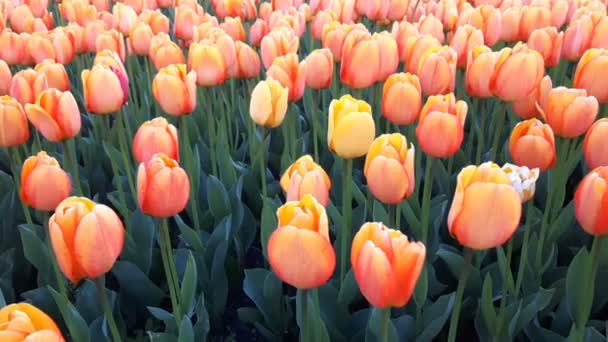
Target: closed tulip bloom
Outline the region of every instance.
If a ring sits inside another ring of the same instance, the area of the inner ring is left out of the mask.
[[[275,59],[272,65],[267,71],[267,77],[274,79],[281,83],[284,87],[289,89],[289,101],[297,101],[302,97],[305,89],[307,73],[307,66],[306,61],[298,62],[298,55],[294,53],[291,53],[286,55],[275,58]]]
[[[117,52],[123,62],[125,61],[126,57],[126,51],[125,42],[122,33],[112,29],[100,33],[97,37],[95,41],[95,51],[99,52],[105,49],[109,49],[113,51]]]
[[[59,204],[62,201],[70,195],[71,187],[71,182],[69,176],[61,167],[55,158],[48,156],[46,152],[42,151],[35,156],[30,157],[26,159],[23,165],[21,173],[21,188],[20,195],[22,202],[37,210],[46,211],[54,210]]]
[[[25,37],[9,30],[3,30],[0,34],[0,58],[8,64],[10,65],[25,64],[25,60],[27,40],[26,41]]]
[[[541,109],[541,114],[545,120],[551,127],[556,135],[565,138],[572,138],[577,137],[585,133],[591,126],[595,120],[598,114],[599,105],[597,99],[592,96],[587,96],[587,92],[583,89],[571,89],[564,87],[553,88],[549,91],[546,104]]]
[[[185,64],[173,64],[159,70],[155,76],[152,83],[152,93],[164,112],[171,115],[179,116],[188,114],[193,112],[196,107],[196,71],[187,72]]]
[[[83,94],[87,111],[96,114],[107,114],[118,111],[128,100],[129,92],[129,81],[125,74],[113,67],[101,64],[97,64],[91,69],[86,69],[82,71],[81,75],[83,87]]]
[[[253,121],[258,125],[265,127],[273,128],[279,126],[283,121],[287,110],[289,90],[279,82],[273,79],[261,80],[252,91],[250,103],[250,115]]]
[[[415,150],[413,145],[408,143],[407,139],[402,135],[398,133],[384,134],[375,139],[367,153],[364,168],[364,173],[371,193],[377,198],[384,203],[391,204],[397,204],[409,197],[414,190],[415,185],[414,168],[414,158]]]
[[[392,34],[397,42],[400,61],[405,61],[407,53],[407,46],[409,38],[418,36],[419,34],[417,27],[413,24],[404,20],[400,22],[394,22],[392,28]]]
[[[438,18],[431,14],[432,15],[423,15],[416,24],[420,34],[429,34],[435,37],[442,45],[445,40],[444,28],[442,22]]]
[[[421,56],[416,73],[420,79],[421,89],[425,96],[440,94],[445,94],[453,92],[455,87],[457,57],[456,52],[448,46],[444,46],[440,48],[433,48],[428,50]]]
[[[135,158],[138,162],[143,163],[149,160],[157,153],[162,153],[172,159],[179,160],[179,148],[177,130],[173,125],[169,124],[164,117],[158,117],[145,122],[140,126],[135,135],[133,142],[133,153]]]
[[[261,61],[259,56],[257,52],[250,46],[238,40],[235,44],[236,51],[238,64],[238,71],[237,75],[239,78],[248,79],[257,77],[260,73],[261,69]]]
[[[538,168],[542,173],[555,165],[556,157],[555,139],[551,127],[534,118],[517,123],[513,129],[509,141],[509,149],[511,157],[515,163],[520,166],[526,166],[529,168]]]
[[[159,70],[171,64],[185,64],[186,60],[182,49],[175,43],[174,43],[166,33],[161,33],[151,38],[150,45],[149,56],[157,70]]]
[[[417,36],[409,37],[407,44],[406,50],[405,65],[407,72],[416,74],[418,70],[420,63],[420,59],[425,53],[431,49],[436,48],[441,48],[442,46],[437,39],[430,35],[421,35]]]
[[[194,9],[186,5],[181,5],[175,8],[174,33],[175,37],[182,40],[186,41],[190,41],[192,39],[193,29],[196,26],[201,22],[201,19]]]
[[[240,17],[226,17],[223,23],[220,24],[220,26],[229,36],[233,38],[233,40],[238,41],[245,42],[246,34]]]
[[[463,246],[477,250],[483,250],[497,247],[503,244],[512,236],[520,222],[521,212],[521,200],[519,194],[512,185],[508,175],[497,165],[491,162],[487,162],[477,166],[472,165],[464,168],[458,175],[456,190],[448,216],[448,226],[450,234]]]
[[[564,33],[562,52],[562,56],[569,61],[578,61],[587,50],[588,49],[593,31],[593,22],[589,16],[585,16],[571,22],[570,22]]]
[[[331,187],[331,182],[329,176],[321,166],[315,163],[310,155],[306,155],[301,157],[288,168],[280,179],[280,183],[281,187],[286,194],[286,201],[300,201],[307,195],[312,195],[319,203],[325,207],[329,204],[329,191]]]
[[[530,48],[539,52],[543,56],[545,67],[554,67],[558,65],[561,57],[561,52],[563,40],[563,32],[558,32],[556,28],[551,26],[540,29],[534,30],[529,37],[527,44]]]
[[[169,18],[162,13],[158,10],[148,10],[144,9],[139,16],[139,20],[148,24],[151,28],[155,36],[160,33],[164,33],[168,34],[170,29]]]
[[[81,197],[69,197],[58,205],[53,216],[49,219],[49,232],[54,253],[62,273],[73,283],[77,284],[83,278],[95,279],[110,271],[121,252],[124,244],[124,227],[119,217],[112,209],[105,205],[96,203],[87,198]]]
[[[494,67],[490,81],[490,88],[495,95],[502,100],[507,102],[518,100],[527,97],[538,85],[544,75],[544,61],[542,56],[537,51],[529,49],[526,45],[519,43],[513,48],[505,48],[500,51],[498,59]]]
[[[223,83],[226,77],[226,66],[219,47],[210,41],[204,41],[197,43],[191,43],[188,55],[188,68],[195,71],[197,76],[197,84],[205,87],[218,85]]]
[[[375,136],[375,126],[371,111],[371,106],[366,102],[362,100],[358,100],[349,95],[343,95],[340,99],[331,101],[329,109],[328,128],[327,138],[329,149],[345,160],[360,157],[366,154]]]
[[[106,30],[106,24],[101,20],[95,20],[88,23],[84,27],[83,36],[83,40],[86,52],[98,52],[96,45],[97,38],[100,34]],[[109,35],[106,40],[100,43],[106,45],[101,47],[106,47],[110,48],[116,45],[117,42]]]
[[[372,37],[378,45],[380,61],[379,65],[379,69],[377,77],[377,81],[385,81],[388,77],[396,72],[399,64],[399,60],[398,47],[396,42],[392,35],[386,31],[378,33],[374,33]]]
[[[426,247],[420,242],[409,241],[407,236],[396,230],[388,228],[379,222],[371,222],[363,224],[353,239],[350,258],[355,277],[362,294],[371,305],[378,308],[394,307],[398,308],[406,305],[412,295],[419,277],[423,268],[426,255]]]
[[[412,123],[418,118],[422,105],[422,92],[420,82],[417,76],[407,73],[398,73],[390,76],[384,84],[381,103],[382,107],[382,113],[387,120],[397,125],[408,125]],[[403,105],[405,103],[408,105]]]
[[[93,63],[94,66],[99,64],[109,67],[114,70],[118,73],[120,78],[128,78],[128,75],[126,69],[119,56],[115,51],[106,49],[96,53]]]
[[[540,172],[538,168],[529,169],[527,166],[519,166],[507,163],[503,165],[502,169],[510,179],[513,187],[517,192],[523,204],[534,196],[536,188],[536,182],[538,179]]]
[[[51,317],[36,307],[28,303],[24,303],[11,304],[0,309],[0,340],[10,342],[17,342],[21,341],[28,342],[65,342],[60,330]]]
[[[452,93],[445,95],[440,95],[430,96],[421,111],[418,124],[416,128],[416,133],[421,149],[426,153],[432,156],[441,158],[451,156],[459,149],[463,139],[464,133],[464,125],[466,118],[468,107],[465,101],[457,101]]]
[[[457,52],[457,66],[461,68],[466,68],[468,53],[478,46],[483,46],[484,44],[483,32],[479,29],[469,24],[467,24],[458,27],[454,33],[450,41],[449,46]]]
[[[597,236],[608,235],[608,209],[607,205],[608,175],[608,167],[603,166],[594,169],[584,177],[578,186],[574,196],[574,210],[576,219],[582,228],[589,234]]]
[[[532,93],[525,98],[514,101],[511,103],[514,114],[525,120],[535,117],[541,116],[540,106],[546,106],[547,99],[550,89],[552,89],[552,81],[550,76],[546,75],[541,81],[537,88],[534,89]]]
[[[551,26],[552,22],[551,10],[549,8],[542,6],[524,6],[522,10],[520,26],[520,37],[525,40],[529,38],[531,33],[535,30],[538,29]]]
[[[586,89],[588,96],[593,96],[597,99],[599,103],[608,103],[608,78],[598,77],[598,75],[603,75],[608,65],[608,49],[589,49],[584,54],[577,65],[573,80],[573,87],[575,88]]]
[[[314,50],[306,57],[305,61],[307,65],[306,72],[306,86],[313,89],[323,89],[328,88],[331,84],[333,76],[334,64],[332,52],[327,48]]]
[[[112,8],[112,13],[113,17],[114,27],[116,29],[124,35],[128,35],[136,24],[138,18],[135,10],[131,7],[122,3],[118,2]]]
[[[5,61],[0,59],[0,96],[5,95],[7,95],[9,91],[9,86],[12,79],[12,76],[11,71],[8,65]]]
[[[75,57],[77,44],[81,46],[81,42],[77,42],[77,38],[74,33],[64,27],[60,27],[48,33],[48,37],[53,46],[54,46],[55,56],[54,60],[59,64],[63,65],[71,63]]]
[[[14,74],[9,86],[9,95],[24,105],[28,103],[34,103],[38,95],[44,90],[48,88],[48,82],[45,74],[37,72],[33,69],[25,69]]]
[[[500,10],[490,5],[483,5],[476,8],[471,8],[460,13],[456,26],[462,26],[466,24],[469,24],[481,30],[484,36],[484,41],[487,46],[492,46],[499,41],[502,33],[502,19]]]
[[[129,37],[127,40],[129,48],[131,52],[137,55],[144,56],[148,56],[150,49],[151,41],[154,36],[154,34],[150,26],[146,23],[142,21],[138,21],[133,27],[130,32]]]
[[[41,93],[38,97],[35,104],[26,104],[24,108],[28,118],[40,133],[48,140],[52,142],[59,142],[74,137],[80,132],[81,124],[80,112],[76,100],[70,91],[63,92],[57,89],[49,88]]]
[[[22,105],[13,98],[5,95],[0,97],[0,147],[11,147],[18,146],[29,140],[30,133],[27,118],[23,109]]]
[[[34,70],[39,73],[45,74],[47,80],[47,84],[49,88],[54,88],[63,91],[67,91],[71,89],[71,86],[68,74],[63,64],[57,63],[52,60],[47,59],[36,65]]]
[[[299,46],[299,38],[292,29],[282,27],[276,28],[263,37],[260,44],[261,58],[264,66],[267,70],[271,66],[275,58],[290,53],[297,53]]]
[[[249,28],[249,41],[254,47],[259,47],[263,38],[268,32],[268,26],[266,22],[262,19],[258,18]]]
[[[601,166],[608,166],[608,149],[605,148],[605,144],[608,138],[608,120],[606,117],[595,122],[587,132],[583,144],[583,152],[586,163],[591,170]]]
[[[173,216],[183,211],[188,201],[190,192],[190,185],[188,176],[175,160],[162,153],[158,153],[147,161],[140,164],[137,176],[137,197],[140,208],[144,214],[160,218],[165,218]]]
[[[39,63],[46,59],[55,59],[56,55],[55,48],[50,40],[47,32],[33,32],[27,41],[26,48],[29,54],[33,59],[34,63]]]
[[[28,5],[22,4],[13,9],[9,18],[9,20],[12,30],[18,33],[27,32],[26,25],[26,21],[29,19],[35,19]]]
[[[334,272],[336,262],[335,253],[329,238],[328,220],[325,208],[311,195],[306,195],[299,201],[291,201],[280,207],[277,211],[278,227],[270,236],[267,247],[269,263],[277,277],[286,283],[299,289],[307,289],[319,287],[327,282]]]
[[[349,87],[359,89],[370,87],[379,79],[380,62],[381,54],[379,45],[368,33],[361,33],[355,40],[354,44],[347,48],[348,40],[345,41],[342,53],[342,61],[340,71],[340,78],[343,84]],[[353,31],[346,37],[354,37]]]
[[[322,10],[316,14],[312,22],[311,27],[311,33],[315,39],[320,40],[322,39],[323,27],[332,23],[333,21],[338,20],[338,16],[334,12],[330,10]]]

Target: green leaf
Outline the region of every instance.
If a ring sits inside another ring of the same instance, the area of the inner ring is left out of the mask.
[[[210,175],[207,179],[207,201],[208,201],[210,210],[217,222],[221,219],[228,215],[231,211],[230,202],[228,197],[228,193],[221,181],[214,176]]]
[[[180,327],[179,332],[178,342],[193,342],[195,341],[194,336],[194,332],[191,321],[189,319],[185,318],[183,319],[182,319]]]
[[[276,216],[276,211],[279,207],[275,203],[269,200],[264,199],[264,206],[262,210],[261,219],[261,231],[260,229],[261,237],[261,243],[264,255],[267,259],[267,246],[269,238],[272,233],[277,227],[278,222]]]
[[[348,270],[343,282],[341,284],[340,289],[338,295],[338,303],[343,306],[347,308],[355,299],[360,293],[359,288],[355,279],[354,272],[352,268]]]
[[[188,259],[181,285],[180,294],[180,300],[181,298],[180,306],[185,309],[185,308],[189,308],[194,306],[194,300],[196,292],[197,275],[196,263],[192,253],[188,252]]]
[[[129,220],[130,222],[129,229],[130,238],[125,239],[125,249],[124,247],[120,260],[134,262],[144,273],[148,274],[151,268],[155,234],[155,224],[152,218],[144,214],[139,210],[137,210],[129,216]]]
[[[40,271],[43,272],[50,266],[50,256],[46,245],[33,230],[40,227],[39,226],[27,225],[20,225],[19,230],[23,247],[24,254],[27,260]]]
[[[377,200],[374,200],[373,205],[373,221],[376,222],[383,222],[387,224],[390,222],[388,213],[381,202]]]
[[[133,263],[126,261],[117,261],[111,271],[116,277],[119,283],[121,291],[121,301],[127,303],[136,307],[143,311],[149,306],[158,306],[165,296],[164,292],[159,288]]]
[[[196,340],[202,342],[206,341],[207,336],[210,330],[210,326],[209,317],[206,307],[205,302],[205,298],[204,294],[201,294],[198,301],[195,309],[197,321],[194,327],[195,334]]]
[[[180,229],[181,233],[180,237],[186,244],[193,248],[196,252],[200,254],[204,254],[205,250],[204,246],[197,232],[186,224],[183,221],[179,215],[175,215],[174,218],[179,229]]]
[[[494,306],[492,279],[489,273],[486,273],[483,283],[480,306],[481,314],[483,318],[487,328],[493,335],[497,335],[496,328],[497,328],[496,323],[497,315]]]
[[[414,341],[420,342],[431,341],[438,335],[450,316],[455,299],[454,293],[442,296],[438,300],[423,311],[423,324],[424,328],[418,335]]]
[[[416,305],[420,308],[422,308],[426,302],[427,298],[428,290],[428,267],[433,267],[429,264],[425,263],[425,264],[419,278],[414,291],[414,298]]]
[[[176,337],[170,334],[166,333],[155,333],[148,331],[147,333],[149,338],[151,342],[171,342],[178,341]]]
[[[573,259],[568,268],[566,279],[566,298],[568,306],[568,311],[573,321],[578,325],[585,323],[590,313],[592,301],[587,299],[590,294],[586,282],[591,272],[591,258],[586,248],[582,248],[579,252]]]
[[[226,241],[222,241],[218,245],[215,251],[213,258],[211,270],[211,280],[212,288],[211,299],[211,316],[218,319],[223,313],[226,307],[228,292],[228,288],[229,286],[225,268],[225,262],[228,246]]]
[[[89,331],[89,327],[76,308],[67,299],[50,287],[47,289],[49,290],[61,312],[65,322],[68,327],[72,341],[86,342],[90,340]]]
[[[173,314],[161,308],[153,307],[147,307],[148,311],[157,319],[165,322],[173,320],[174,318]]]
[[[384,322],[383,310],[391,310],[391,307],[384,309],[379,309],[374,307],[371,312],[366,331],[365,336],[365,342],[372,342],[397,341],[397,336],[398,336],[396,328],[394,326],[389,314],[388,318],[388,322]],[[382,340],[382,334],[386,333],[387,339]],[[384,332],[385,323],[387,326],[387,330]]]

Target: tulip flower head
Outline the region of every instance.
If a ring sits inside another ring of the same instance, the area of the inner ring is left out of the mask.
[[[331,187],[331,182],[329,176],[321,166],[314,162],[310,155],[306,155],[301,157],[288,168],[280,179],[281,188],[286,192],[286,201],[298,201],[308,194],[314,196],[320,204],[326,207],[329,203],[329,191]]]
[[[538,168],[541,172],[550,168],[555,164],[556,156],[555,140],[553,132],[550,126],[534,118],[520,122],[514,127],[509,140],[509,150],[512,158],[517,165],[524,166],[531,168]]]
[[[507,163],[501,168],[507,175],[511,181],[512,185],[518,193],[521,199],[522,203],[524,203],[531,199],[534,195],[536,187],[536,182],[539,176],[540,172],[538,168],[529,169],[527,166],[519,166]]]
[[[45,211],[54,210],[60,202],[69,196],[71,189],[71,182],[69,177],[65,171],[61,168],[57,160],[46,153],[42,151],[35,156],[30,157],[26,159],[23,165],[21,175],[21,189],[20,196],[23,202],[35,209]]]
[[[250,106],[250,115],[253,121],[258,125],[271,128],[279,126],[282,122],[285,116],[287,109],[288,93],[290,92],[280,83],[273,79],[268,79],[259,82],[253,90],[251,95]]]
[[[578,222],[585,231],[589,234],[598,236],[603,235],[608,235],[608,167],[602,165],[588,173],[579,184],[575,193],[574,200],[574,206],[575,216]]]
[[[349,95],[344,95],[340,99],[331,101],[329,108],[328,128],[327,139],[330,150],[345,159],[351,159],[363,156],[368,150],[375,136],[375,126],[371,111],[371,106],[366,102],[362,100],[358,100]]]
[[[179,147],[177,131],[176,127],[171,124],[163,117],[158,117],[145,122],[140,126],[135,135],[133,142],[133,153],[137,161],[141,163],[145,162],[152,158],[156,153],[163,153],[172,159],[179,160]]]
[[[608,118],[603,118],[595,122],[587,132],[583,144],[583,152],[586,163],[592,169],[602,166],[608,166],[608,149],[605,148],[605,144],[608,138]]]
[[[29,139],[30,135],[28,121],[24,111],[22,105],[13,98],[6,95],[0,97],[0,147],[11,147],[21,145]]]
[[[407,73],[397,73],[388,77],[383,87],[382,100],[382,113],[387,120],[398,125],[408,125],[414,122],[419,116],[422,105],[422,92],[420,82],[418,76]],[[402,104],[407,102],[407,106]]]
[[[75,99],[70,91],[61,91],[53,88],[49,88],[41,93],[38,97],[35,104],[25,104],[25,111],[28,118],[41,134],[48,140],[53,142],[57,142],[72,138],[79,133],[81,126],[81,120],[79,108]]]
[[[421,148],[424,152],[434,157],[442,158],[451,156],[460,148],[464,135],[464,125],[468,109],[466,102],[462,101],[456,101],[455,96],[451,93],[446,95],[440,95],[430,96],[421,111],[418,125],[416,128],[416,135]]]
[[[65,341],[58,327],[51,317],[33,305],[25,303],[10,304],[0,309],[0,340],[5,341],[46,342],[63,342]]]
[[[196,71],[187,72],[185,64],[171,64],[171,65],[161,68],[154,78],[152,84],[152,92],[154,97],[164,112],[171,115],[178,116],[189,114],[193,112],[196,107]]]

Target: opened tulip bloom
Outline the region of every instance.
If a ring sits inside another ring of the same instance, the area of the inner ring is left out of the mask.
[[[69,197],[58,205],[53,216],[49,219],[49,229],[53,250],[61,271],[71,282],[75,284],[85,277],[95,279],[108,272],[112,267],[122,251],[124,240],[124,228],[120,219],[112,209],[104,205],[96,203],[84,197]]]
[[[28,118],[41,134],[48,140],[53,142],[57,142],[72,138],[80,132],[81,126],[81,117],[77,102],[70,91],[62,91],[52,88],[42,92],[38,97],[35,104],[25,104],[25,111]]]
[[[516,165],[525,166],[532,168],[539,168],[541,172],[554,166],[556,159],[556,151],[554,134],[550,126],[541,122],[540,120],[534,118],[520,122],[514,127],[509,140],[509,152]]]
[[[283,122],[287,109],[289,91],[280,83],[273,79],[267,79],[259,82],[253,90],[251,95],[250,106],[250,116],[255,123],[260,126],[273,128],[278,126]]]
[[[0,147],[12,147],[21,145],[29,139],[30,135],[28,120],[21,104],[11,97],[7,95],[0,97]]]
[[[426,249],[423,243],[409,241],[407,236],[397,230],[389,229],[379,222],[364,223],[353,239],[350,260],[360,290],[369,303],[378,308],[394,307],[399,308],[407,304],[414,290],[423,267],[426,254]]]
[[[26,159],[23,165],[21,175],[21,191],[20,195],[23,202],[35,209],[45,211],[50,211],[55,209],[59,203],[69,196],[71,189],[71,182],[69,176],[61,167],[56,159],[50,156],[48,156],[46,152],[42,151],[35,156],[30,157]]]
[[[187,72],[185,64],[172,64],[159,70],[152,82],[152,92],[156,100],[164,112],[171,115],[179,116],[192,113],[196,106],[196,71]]]
[[[307,289],[319,287],[327,282],[332,275],[335,268],[336,260],[334,250],[329,239],[328,220],[324,207],[311,195],[306,195],[299,201],[288,202],[277,210],[278,227],[271,235],[268,242],[268,256],[270,265],[279,278],[286,283],[299,289]]]
[[[63,342],[65,341],[60,330],[51,317],[33,305],[25,303],[10,304],[0,309],[0,340],[8,342]]]
[[[421,111],[418,125],[416,128],[416,135],[420,146],[423,151],[431,156],[440,158],[452,156],[460,148],[464,135],[464,124],[466,119],[468,107],[465,101],[456,101],[455,96],[451,93],[447,95],[442,95],[430,96]]]
[[[367,102],[353,98],[351,95],[344,95],[340,99],[331,101],[329,108],[328,128],[327,139],[330,150],[345,159],[351,159],[363,156],[368,150],[375,136],[375,126],[371,111],[371,107]]]
[[[461,245],[477,250],[481,250],[498,247],[507,241],[515,231],[520,222],[521,212],[521,200],[508,175],[497,165],[490,161],[479,166],[467,166],[458,174],[456,190],[448,216],[448,226],[450,233]]]
[[[280,179],[281,188],[286,192],[286,201],[298,201],[303,199],[306,195],[310,194],[322,205],[326,207],[329,203],[329,191],[331,187],[331,182],[329,176],[321,166],[314,162],[310,155],[306,155],[301,157],[288,168]]]
[[[511,181],[512,185],[519,195],[522,203],[525,203],[533,197],[536,189],[536,182],[539,176],[540,172],[538,168],[529,169],[527,166],[519,166],[507,163],[501,168],[507,175]]]

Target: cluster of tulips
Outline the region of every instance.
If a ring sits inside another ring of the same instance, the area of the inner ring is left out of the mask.
[[[19,191],[26,223],[33,224],[32,209],[41,215],[48,243],[53,252],[54,288],[67,302],[69,298],[65,277],[75,286],[86,277],[96,281],[112,340],[125,340],[113,316],[104,279],[124,249],[129,200],[134,200],[141,212],[159,220],[159,247],[176,326],[189,317],[180,300],[180,285],[171,244],[169,218],[183,214],[199,232],[204,219],[199,212],[199,172],[193,164],[193,147],[203,130],[212,146],[222,137],[232,149],[245,141],[249,146],[249,165],[257,164],[262,200],[273,197],[267,183],[278,181],[286,200],[276,213],[277,226],[262,244],[273,272],[284,282],[298,289],[299,328],[302,341],[321,340],[310,316],[319,311],[315,289],[331,281],[344,283],[350,265],[362,296],[381,313],[380,341],[390,340],[391,309],[407,305],[428,262],[427,248],[433,228],[431,208],[436,166],[446,162],[448,174],[461,165],[454,188],[440,189],[452,199],[445,222],[451,236],[466,249],[447,339],[456,340],[462,301],[476,251],[507,247],[505,281],[514,285],[503,289],[496,336],[506,336],[505,307],[509,295],[518,297],[526,268],[541,266],[551,225],[557,220],[567,194],[566,183],[582,156],[588,171],[574,194],[574,216],[585,232],[595,236],[589,259],[588,292],[570,335],[576,341],[583,341],[590,313],[603,236],[608,234],[608,119],[597,119],[608,98],[608,20],[606,3],[599,0],[481,0],[477,1],[329,0],[272,0],[215,0],[202,5],[192,0],[64,0],[56,4],[44,0],[0,1],[0,145],[10,156],[10,167]],[[117,179],[119,211],[91,199],[96,195],[80,175],[87,160],[78,150],[75,140],[80,136],[103,142],[108,136],[117,137],[119,152],[108,156]],[[63,341],[63,335],[51,318],[28,303],[18,303],[0,309],[0,341]],[[353,188],[355,160],[365,156],[361,171],[369,193],[391,210],[389,222],[366,222],[353,234]],[[531,214],[537,179],[547,173],[548,185],[535,260],[527,261]],[[288,162],[279,179],[269,166],[266,141],[280,125]],[[335,163],[342,165],[342,199],[331,198],[332,179],[320,164],[323,145],[335,155]],[[516,279],[510,274],[514,235],[522,220],[525,231]],[[298,141],[300,115],[311,125],[311,151],[306,151]],[[417,212],[420,230],[405,233],[409,226],[401,223],[403,211]],[[245,91],[249,119],[240,121],[237,92]],[[340,202],[340,220],[333,231],[326,209]],[[209,149],[212,174],[222,174],[216,147]],[[517,119],[503,150],[503,132],[513,118]],[[59,152],[67,173],[52,153]],[[41,146],[54,146],[50,155]],[[140,127],[132,134],[132,123]]]

